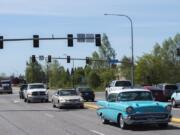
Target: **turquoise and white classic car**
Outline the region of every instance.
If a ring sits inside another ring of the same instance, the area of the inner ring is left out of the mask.
[[[117,93],[112,93],[108,96],[107,101],[98,101],[97,104],[100,108],[97,111],[98,116],[100,116],[104,124],[111,122],[109,121],[118,123],[119,127],[123,129],[127,128],[129,125],[146,124],[157,124],[161,127],[167,127],[169,122],[171,121],[171,104],[162,102],[158,102],[154,101],[151,93],[149,90],[141,89],[125,89]]]

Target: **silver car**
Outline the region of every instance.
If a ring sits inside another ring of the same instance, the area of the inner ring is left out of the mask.
[[[72,89],[61,89],[59,90],[55,93],[52,95],[52,101],[53,107],[57,107],[61,109],[61,108],[66,107],[75,107],[84,108],[84,103],[82,97],[79,96],[76,90]]]

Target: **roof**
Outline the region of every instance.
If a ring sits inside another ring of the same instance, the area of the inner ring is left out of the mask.
[[[30,83],[27,85],[44,85],[44,83]]]
[[[65,90],[76,90],[73,88],[62,88],[57,90],[60,90],[58,91]]]
[[[135,92],[139,91],[142,92],[140,91],[145,91],[149,92],[149,90],[145,89],[121,89],[123,90],[118,92],[120,93],[125,92],[132,92],[137,91]]]

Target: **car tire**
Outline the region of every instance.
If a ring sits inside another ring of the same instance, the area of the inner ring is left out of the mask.
[[[172,106],[175,108],[177,107],[177,105],[174,99],[171,101]]]
[[[101,118],[102,124],[109,124],[109,120],[105,119],[101,114]]]
[[[56,107],[54,100],[52,100],[53,106],[53,108],[57,108]]]
[[[121,114],[119,117],[119,119],[118,124],[121,129],[127,129],[128,125],[125,123],[123,118]]]
[[[30,101],[27,97],[27,103],[30,103]]]
[[[80,109],[84,109],[84,105],[80,105]]]
[[[161,128],[167,128],[168,127],[168,123],[160,123],[158,126]]]

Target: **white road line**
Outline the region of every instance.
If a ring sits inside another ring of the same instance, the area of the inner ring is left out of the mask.
[[[90,130],[91,132],[96,134],[99,135],[106,135],[102,133],[95,130]]]
[[[12,101],[15,103],[19,103],[21,101],[17,100]]]
[[[54,118],[54,115],[48,114],[50,113],[45,113],[46,116],[50,118]]]

